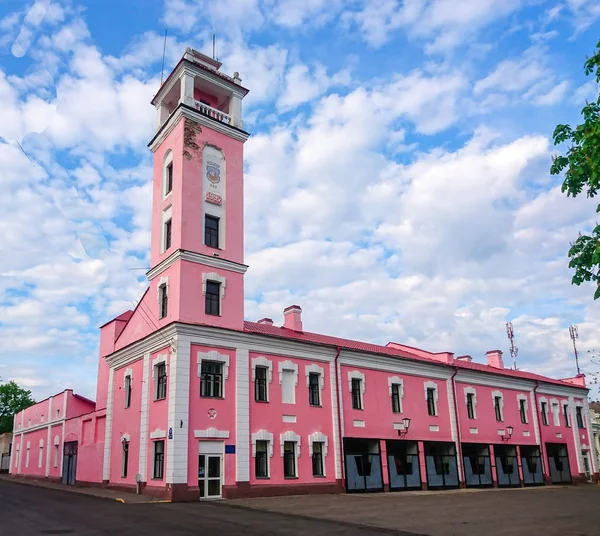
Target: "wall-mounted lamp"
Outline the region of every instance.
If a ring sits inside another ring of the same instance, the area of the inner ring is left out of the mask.
[[[504,441],[509,441],[511,438],[514,430],[513,426],[508,426],[506,429],[504,437],[501,439]]]
[[[405,436],[408,432],[410,427],[411,419],[407,417],[406,416],[403,420],[403,428],[398,430],[398,435],[401,437]]]

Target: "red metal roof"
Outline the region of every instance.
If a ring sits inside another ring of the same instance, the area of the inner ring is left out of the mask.
[[[297,332],[287,328],[245,321],[243,331],[269,336],[326,346],[339,347],[343,349],[360,351],[394,357],[404,358],[449,367],[454,367],[486,373],[554,384],[577,388],[578,386],[559,380],[529,372],[509,369],[501,369],[478,363],[456,360],[451,363],[445,363],[436,359],[423,357],[406,351],[389,347],[309,332]]]

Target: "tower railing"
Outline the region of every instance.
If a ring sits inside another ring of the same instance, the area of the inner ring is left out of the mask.
[[[212,118],[223,123],[230,125],[234,124],[232,116],[222,111],[216,109],[208,105],[194,99],[194,106],[201,114]]]

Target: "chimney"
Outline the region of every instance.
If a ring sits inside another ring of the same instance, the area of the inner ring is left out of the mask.
[[[284,328],[290,329],[296,331],[303,332],[301,315],[302,311],[301,307],[297,305],[292,305],[284,309]]]
[[[504,367],[502,356],[502,351],[498,350],[494,350],[486,352],[487,362],[488,366],[496,368],[503,369]]]
[[[468,355],[463,355],[459,356],[455,359],[458,360],[468,362],[472,362],[472,356]]]
[[[260,324],[272,326],[273,324],[273,320],[265,317],[266,318],[259,319],[257,323]]]

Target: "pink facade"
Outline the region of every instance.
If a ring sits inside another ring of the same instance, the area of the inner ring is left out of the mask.
[[[67,390],[16,415],[11,473],[39,478],[61,479],[65,484],[86,483],[138,491],[175,500],[284,494],[535,485],[573,482],[597,478],[593,443],[588,436],[589,411],[584,377],[559,380],[505,368],[501,350],[488,351],[483,364],[447,351],[435,353],[394,342],[383,346],[304,332],[301,306],[291,305],[283,311],[284,326],[274,326],[272,319],[244,322],[243,144],[249,135],[243,129],[242,100],[247,93],[237,73],[232,78],[219,71],[220,63],[189,49],[151,102],[157,108],[157,129],[149,145],[154,155],[151,252],[148,288],[133,311],[127,311],[101,327],[96,404]]]

